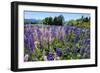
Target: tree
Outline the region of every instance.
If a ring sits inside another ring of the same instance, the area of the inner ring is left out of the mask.
[[[52,25],[52,21],[53,21],[52,17],[45,17],[47,18],[43,19],[43,24]]]
[[[54,17],[53,23],[56,25],[63,25],[64,21],[64,19],[63,15],[59,15],[58,17]]]
[[[86,22],[88,22],[90,19],[87,17],[85,17],[83,21]]]
[[[51,25],[53,24],[53,19],[54,18],[50,17],[48,19],[48,24]]]
[[[43,24],[48,24],[49,19],[48,18],[47,16],[44,20],[43,18]]]
[[[64,19],[63,15],[59,15],[58,18],[58,23],[59,21],[58,25],[63,25],[64,21]]]
[[[57,17],[54,17],[53,24],[56,25],[57,25],[58,22]]]

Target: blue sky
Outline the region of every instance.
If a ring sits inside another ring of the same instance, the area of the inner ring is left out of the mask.
[[[71,13],[57,12],[38,12],[34,11],[36,12],[32,11],[24,11],[24,19],[44,19],[45,17],[49,17],[50,16],[54,18],[56,16],[63,15],[66,22],[67,21],[73,19],[77,19],[82,17],[82,16],[86,17],[90,17],[90,14],[84,13]]]

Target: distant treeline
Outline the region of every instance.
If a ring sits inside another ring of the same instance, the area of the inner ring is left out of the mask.
[[[24,24],[37,24],[50,25],[68,25],[81,27],[88,28],[90,27],[90,17],[86,17],[82,16],[81,18],[74,20],[74,19],[67,21],[66,22],[63,15],[58,15],[60,16],[50,17],[45,17],[44,19],[40,20],[32,20],[32,19],[28,21],[26,20],[24,20]]]
[[[43,24],[52,25],[63,25],[64,23],[64,19],[63,15],[58,15],[60,16],[55,16],[54,18],[50,17],[47,17],[43,19]]]

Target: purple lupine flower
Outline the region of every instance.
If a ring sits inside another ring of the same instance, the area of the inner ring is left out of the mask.
[[[34,46],[34,39],[33,34],[29,26],[27,27],[25,27],[24,32],[24,44],[25,48],[26,48],[31,52],[33,52]]]
[[[50,31],[49,30],[45,28],[45,33],[44,31],[45,37],[49,37],[50,35]]]
[[[63,41],[61,40],[63,40],[63,36],[61,34],[59,37],[59,40]]]
[[[63,40],[65,39],[65,32],[64,27],[63,25],[61,32]]]
[[[33,50],[34,48],[34,42],[33,35],[30,35],[29,39],[30,38],[29,40],[30,44],[30,49]]]
[[[85,51],[86,50],[82,47],[81,46],[80,51],[81,56],[83,56],[83,55]]]
[[[76,35],[76,37],[74,39],[74,43],[77,43],[79,39],[78,35]]]
[[[86,44],[90,44],[90,39],[86,39],[85,42]]]
[[[82,30],[79,28],[77,28],[76,34],[79,35],[81,34]]]
[[[51,37],[54,38],[56,37],[56,26],[51,26],[52,30],[51,28]]]
[[[61,56],[62,54],[61,50],[58,48],[56,48],[56,52],[57,56]]]
[[[39,42],[41,38],[40,38],[42,34],[42,33],[38,28],[37,31],[38,40]]]
[[[66,26],[65,28],[64,26],[65,34],[69,34],[68,33],[70,29]]]
[[[53,53],[51,52],[49,52],[47,58],[49,61],[52,60],[54,60],[53,55]]]
[[[65,35],[63,27],[59,26],[58,31],[57,31],[59,35],[58,34],[58,39],[62,41],[64,38],[64,33]]]
[[[78,35],[77,36],[81,34],[81,30],[77,29],[75,31],[74,29],[74,33],[73,31],[74,35]]]

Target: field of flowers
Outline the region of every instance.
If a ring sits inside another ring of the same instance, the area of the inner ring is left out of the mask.
[[[25,62],[32,61],[43,61],[60,60],[64,60],[81,59],[89,59],[90,57],[90,29],[88,28],[80,28],[76,26],[59,26],[51,25],[53,26],[47,25],[43,26],[35,25],[31,25],[28,24],[24,25],[24,60]]]

